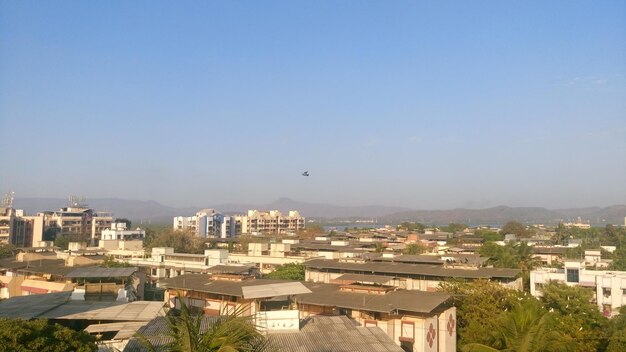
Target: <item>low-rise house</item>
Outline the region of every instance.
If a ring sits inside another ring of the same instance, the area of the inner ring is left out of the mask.
[[[587,287],[595,292],[594,300],[598,307],[606,317],[610,317],[618,314],[621,306],[626,305],[626,272],[622,271],[613,271],[595,270],[587,269],[584,261],[570,261],[565,261],[564,268],[560,269],[556,268],[541,268],[530,272],[530,287],[532,295],[538,297],[542,296],[542,290],[543,286],[551,281],[561,282],[571,286],[578,286]]]
[[[451,295],[442,293],[424,292],[404,290],[398,290],[394,287],[385,285],[384,278],[372,276],[363,278],[352,278],[344,281],[350,282],[344,285],[313,283],[305,283],[312,292],[298,296],[298,306],[302,317],[321,315],[345,315],[362,325],[368,327],[376,326],[380,328],[399,345],[406,351],[456,351],[456,309],[448,304]],[[350,274],[345,274],[344,279]]]
[[[489,268],[449,268],[438,265],[433,265],[387,262],[371,262],[353,263],[322,259],[313,259],[304,263],[306,268],[305,281],[329,283],[344,274],[357,274],[378,275],[391,278],[390,285],[404,289],[426,291],[436,291],[440,283],[446,280],[456,278],[469,280],[480,279],[487,279],[498,282],[507,287],[522,290],[522,280],[519,276],[521,271],[517,269]]]
[[[151,256],[146,258],[138,258],[134,257],[128,258],[118,258],[117,260],[140,268],[140,270],[146,274],[148,280],[155,282],[161,279],[174,277],[188,273],[207,273],[209,268],[219,264],[228,264],[228,251],[223,249],[206,249],[203,254],[176,253],[173,248],[167,247],[156,247],[152,249]]]

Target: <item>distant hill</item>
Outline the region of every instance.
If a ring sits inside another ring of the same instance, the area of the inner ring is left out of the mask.
[[[475,225],[497,225],[512,220],[528,223],[556,224],[560,221],[575,220],[578,216],[585,220],[590,220],[593,225],[617,224],[622,226],[626,212],[626,205],[616,205],[602,208],[598,207],[552,210],[540,207],[515,207],[501,206],[484,209],[419,210],[400,207],[376,206],[340,206],[329,204],[300,202],[285,197],[268,204],[220,204],[192,207],[171,207],[152,201],[127,200],[114,198],[95,198],[86,200],[89,206],[98,211],[111,211],[115,217],[129,218],[136,224],[143,222],[170,224],[174,216],[190,216],[203,208],[212,208],[225,213],[242,213],[250,209],[268,210],[275,209],[282,211],[298,210],[304,217],[326,219],[377,219],[379,223],[397,223],[403,221],[421,222],[427,224],[445,224],[457,222]],[[27,214],[33,214],[39,211],[58,209],[67,205],[67,200],[60,198],[15,198],[14,208],[24,209]]]
[[[424,210],[418,210],[395,213],[384,217],[378,221],[389,222],[413,221],[428,224],[445,224],[456,222],[474,225],[494,225],[503,224],[509,221],[514,220],[530,224],[556,224],[561,221],[575,221],[579,217],[584,221],[590,221],[593,226],[610,224],[623,225],[626,214],[626,205],[615,205],[603,208],[598,207],[574,209],[552,210],[540,207],[516,207],[500,206],[483,209]]]

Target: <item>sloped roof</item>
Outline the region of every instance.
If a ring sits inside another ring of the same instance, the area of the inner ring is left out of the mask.
[[[108,278],[127,277],[138,271],[138,267],[120,267],[112,268],[96,266],[91,266],[89,267],[82,267],[76,268],[67,274],[66,277],[71,278]]]
[[[514,279],[521,271],[517,269],[491,268],[474,268],[470,269],[454,268],[444,268],[439,265],[413,264],[406,263],[386,262],[348,263],[325,259],[313,259],[303,263],[307,268],[324,269],[331,269],[349,271],[356,273],[398,275],[402,274],[407,275],[432,276],[432,277],[469,278],[473,279],[484,278],[488,279],[493,278],[507,278]]]

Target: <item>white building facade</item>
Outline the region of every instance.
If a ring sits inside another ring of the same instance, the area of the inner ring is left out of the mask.
[[[610,317],[618,314],[621,306],[626,304],[626,272],[620,271],[591,270],[586,268],[584,261],[565,261],[563,269],[545,268],[531,271],[530,276],[530,286],[532,295],[538,297],[542,296],[542,291],[543,286],[551,281],[564,283],[570,286],[578,286],[587,287],[593,290],[595,302],[605,316]]]

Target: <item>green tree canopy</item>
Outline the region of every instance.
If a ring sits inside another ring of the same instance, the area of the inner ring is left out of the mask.
[[[195,236],[194,232],[188,231],[176,231],[170,228],[162,228],[150,233],[149,237],[147,233],[144,242],[144,248],[149,251],[154,247],[173,247],[175,252],[198,254],[203,253],[205,246],[204,241],[200,238]]]
[[[421,224],[422,223],[407,222],[403,222],[398,225],[397,226],[397,230],[401,230],[414,231],[421,233],[424,233],[425,225]]]
[[[526,226],[516,221],[508,221],[502,228],[500,232],[503,235],[510,234],[514,234],[518,236],[519,237],[525,237],[529,235],[529,231],[526,228]]]
[[[415,255],[424,253],[427,249],[426,247],[418,243],[413,243],[406,245],[406,247],[402,250],[402,254],[413,255]]]
[[[95,338],[87,333],[81,331],[79,332],[57,324],[51,324],[46,320],[41,319],[33,320],[29,320],[0,318],[0,351],[27,352],[35,351],[42,352],[88,352],[97,351],[97,347],[95,343]]]
[[[17,249],[11,244],[2,244],[4,245],[0,245],[0,259],[4,258],[13,257],[17,254]]]
[[[129,219],[125,218],[117,218],[113,221],[116,223],[125,223],[127,229],[131,229],[132,222]]]
[[[303,281],[305,278],[305,265],[298,263],[288,263],[278,267],[272,272],[264,276],[269,279],[275,279],[294,280]]]
[[[501,312],[497,320],[497,325],[490,335],[486,344],[476,343],[470,343],[463,346],[462,351],[467,352],[499,351],[524,352],[562,351],[566,352],[571,351],[575,343],[573,339],[558,328],[558,316],[545,310],[536,299],[527,299],[515,303],[512,310]]]
[[[149,336],[138,334],[139,339],[149,351],[194,352],[198,351],[209,352],[260,352],[268,350],[268,340],[259,332],[249,316],[243,316],[241,309],[227,315],[222,315],[216,318],[205,328],[201,327],[204,316],[201,312],[196,313],[192,312],[185,303],[185,300],[179,297],[180,305],[180,311],[170,311],[167,317],[167,335],[170,341],[163,346],[152,342]],[[164,341],[160,338],[153,341]]]

